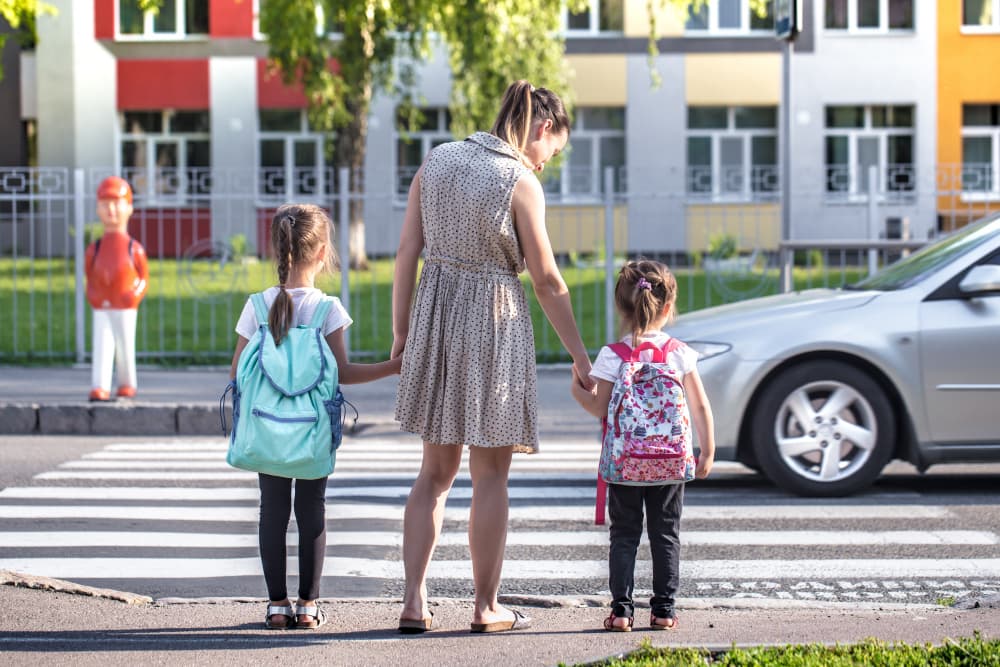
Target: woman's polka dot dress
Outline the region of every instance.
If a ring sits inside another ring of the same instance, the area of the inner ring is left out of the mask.
[[[535,352],[531,320],[524,289],[517,274],[525,268],[511,213],[511,199],[517,180],[530,174],[514,148],[494,135],[479,131],[461,142],[451,142],[436,147],[427,158],[421,177],[420,199],[425,246],[423,266],[411,314],[398,391],[395,415],[403,430],[420,434],[426,443],[492,447],[513,445],[515,451],[532,453],[538,451]]]

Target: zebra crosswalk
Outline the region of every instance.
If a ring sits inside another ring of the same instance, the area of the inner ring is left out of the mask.
[[[215,440],[170,440],[112,444],[35,476],[29,485],[0,489],[0,568],[164,597],[261,596],[263,591],[256,534],[258,492],[255,475],[225,465],[225,443]],[[822,500],[792,498],[729,465],[720,463],[714,476],[724,480],[687,486],[682,533],[682,597],[758,597],[806,600],[933,601],[939,596],[1000,589],[999,536],[962,516],[961,507],[934,503],[913,491],[874,492],[852,499]],[[510,525],[502,591],[529,594],[606,594],[608,529],[593,524],[594,484],[598,453],[595,442],[543,442],[541,454],[513,458],[510,487]],[[324,569],[326,595],[396,597],[403,587],[401,554],[403,505],[420,464],[421,444],[411,436],[346,439],[327,491],[328,548]],[[445,524],[429,574],[433,594],[466,596],[472,593],[466,531],[471,493],[466,455],[445,511]],[[639,586],[651,576],[649,553],[641,547],[636,573]],[[288,537],[291,573],[296,572],[294,521]]]

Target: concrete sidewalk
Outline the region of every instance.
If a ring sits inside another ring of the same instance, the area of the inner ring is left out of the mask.
[[[160,435],[221,435],[219,399],[228,381],[228,367],[182,369],[140,368],[138,394],[135,399],[108,403],[89,403],[90,367],[42,367],[2,366],[0,370],[0,434],[135,435],[151,436]],[[569,366],[539,368],[538,381],[540,434],[547,438],[572,437],[597,437],[597,422],[576,405],[569,393],[570,374]],[[364,428],[375,426],[390,431],[397,426],[393,418],[398,377],[394,376],[374,382],[343,387],[344,395],[359,411],[358,425]]]
[[[987,605],[967,610],[933,606],[896,605],[860,606],[809,603],[792,608],[751,600],[718,603],[679,599],[679,628],[664,633],[647,630],[647,610],[637,609],[635,630],[630,633],[609,633],[600,629],[608,610],[593,599],[505,600],[534,618],[531,629],[491,635],[471,635],[468,630],[472,607],[470,600],[432,599],[437,629],[420,636],[400,636],[395,629],[399,611],[399,601],[323,599],[331,620],[319,630],[266,631],[263,627],[264,600],[215,600],[126,604],[109,598],[0,585],[0,605],[6,611],[0,622],[0,648],[8,665],[67,664],[75,665],[143,664],[246,665],[292,657],[297,664],[442,666],[451,665],[546,665],[586,663],[633,650],[646,638],[656,646],[691,647],[725,650],[733,646],[808,643],[850,643],[873,637],[888,641],[943,643],[947,638],[970,637],[978,630],[986,638],[1000,637],[1000,611]]]

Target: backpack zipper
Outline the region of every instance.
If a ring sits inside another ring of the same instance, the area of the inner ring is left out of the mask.
[[[297,417],[284,417],[279,415],[275,415],[264,411],[258,408],[253,408],[251,412],[255,417],[262,417],[276,422],[293,423],[300,422],[305,423],[318,421],[316,415]]]

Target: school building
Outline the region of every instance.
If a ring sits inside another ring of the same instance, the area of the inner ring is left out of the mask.
[[[329,201],[332,184],[326,137],[309,128],[303,95],[271,75],[257,18],[262,0],[165,0],[160,15],[143,14],[135,0],[49,0],[59,15],[38,20],[39,46],[14,60],[6,49],[0,128],[7,140],[0,149],[1,164],[25,164],[32,152],[39,166],[121,174],[132,183],[150,255],[179,255],[196,239],[242,233],[259,245],[270,210],[285,200]],[[602,242],[604,168],[614,168],[617,246],[645,252],[703,250],[714,233],[732,234],[743,248],[776,248],[780,236],[779,117],[782,77],[782,45],[774,36],[774,15],[757,16],[747,0],[713,0],[682,15],[668,9],[657,15],[659,88],[651,87],[646,0],[591,0],[587,11],[563,16],[575,108],[571,148],[558,173],[546,181],[556,250],[584,250]],[[961,224],[1000,205],[1000,5],[1000,0],[802,0],[802,26],[791,55],[791,210],[793,239],[871,239],[869,177],[873,166],[881,234],[899,234],[901,220],[918,240]],[[396,130],[396,101],[380,94],[372,107],[365,172],[368,251],[376,255],[395,251],[408,184],[428,148],[452,138],[448,130],[449,69],[443,52],[419,68],[420,91],[426,102],[424,125],[405,142]],[[13,111],[8,91],[20,100]]]

